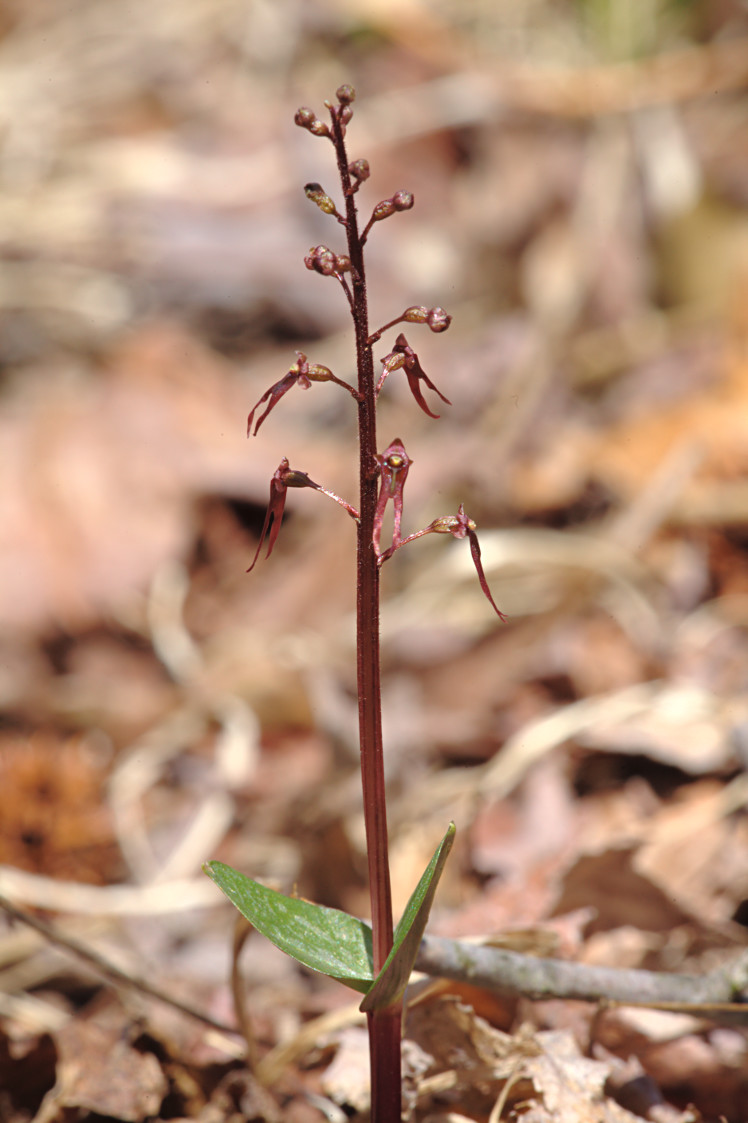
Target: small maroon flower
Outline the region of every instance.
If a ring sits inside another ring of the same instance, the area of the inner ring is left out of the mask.
[[[482,590],[501,620],[505,621],[506,617],[494,602],[486,579],[481,560],[481,553],[476,531],[476,523],[467,517],[464,511],[464,507],[461,503],[458,509],[458,515],[435,520],[431,525],[433,530],[438,533],[450,533],[457,539],[469,538],[471,553]]]
[[[345,509],[357,521],[359,517],[358,511],[336,494],[314,482],[306,473],[290,469],[288,459],[284,457],[271,480],[269,501],[255,556],[247,572],[251,572],[257,562],[266,537],[268,541],[266,560],[272,552],[280,530],[288,488],[310,488],[326,495]]]
[[[427,534],[434,533],[451,534],[454,538],[462,540],[467,537],[470,543],[471,554],[482,590],[497,614],[501,620],[505,621],[506,617],[494,602],[486,579],[481,560],[481,553],[476,531],[476,523],[465,515],[464,506],[460,504],[457,516],[443,516],[436,519],[427,527],[409,536],[395,545],[393,550]]]
[[[257,420],[254,431],[255,437],[263,422],[282,396],[295,385],[299,385],[304,389],[308,389],[312,382],[322,382],[331,381],[341,386],[350,392],[354,398],[358,399],[358,392],[346,382],[337,378],[327,367],[320,364],[309,364],[305,354],[297,351],[297,361],[282,379],[265,392],[249,414],[247,424],[247,436],[251,434],[251,428],[255,413],[264,402],[268,401],[267,407]]]
[[[403,489],[411,462],[401,441],[396,438],[384,452],[376,458],[380,469],[381,479],[374,520],[373,543],[375,551],[381,562],[391,555],[401,542],[401,525],[403,506]],[[387,503],[391,498],[393,502],[394,514],[392,545],[382,555],[380,543],[383,519]]]
[[[376,388],[376,393],[379,393],[386,378],[393,370],[404,368],[411,392],[421,409],[429,416],[435,419],[439,417],[428,408],[420,388],[419,381],[423,380],[428,387],[436,392],[439,397],[447,404],[451,405],[450,401],[439,391],[423,370],[416,354],[407,342],[406,337],[401,333],[397,338],[391,353],[383,359],[383,370]]]

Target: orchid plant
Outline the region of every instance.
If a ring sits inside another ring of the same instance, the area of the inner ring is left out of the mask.
[[[267,541],[267,558],[278,540],[288,488],[308,488],[320,492],[343,508],[357,524],[357,675],[361,769],[371,908],[371,925],[347,914],[274,891],[219,862],[208,863],[205,870],[254,927],[303,964],[338,979],[364,995],[361,1006],[368,1018],[371,1068],[371,1118],[374,1123],[395,1123],[401,1112],[401,1029],[403,996],[429,914],[436,887],[455,835],[451,823],[410,899],[400,922],[393,929],[382,740],[379,632],[379,569],[402,547],[428,534],[450,534],[458,540],[468,539],[480,586],[499,618],[504,619],[491,594],[482,565],[476,527],[460,504],[457,513],[436,518],[427,527],[402,537],[404,489],[412,461],[399,437],[379,452],[376,429],[376,402],[390,374],[402,369],[415,402],[428,417],[437,418],[424,397],[424,387],[450,405],[422,368],[417,354],[402,332],[382,360],[382,371],[376,379],[373,349],[385,333],[399,324],[424,325],[437,334],[447,330],[452,319],[441,307],[412,306],[372,333],[369,326],[364,247],[375,224],[415,205],[412,193],[402,190],[376,204],[361,231],[355,197],[371,172],[365,158],[349,162],[345,135],[353,114],[354,88],[344,84],[336,91],[336,104],[326,102],[329,124],[305,107],[297,111],[294,123],[333,145],[343,202],[342,211],[318,182],[306,184],[305,195],[345,230],[347,252],[337,253],[326,245],[315,245],[304,259],[307,269],[337,281],[349,306],[355,333],[357,385],[353,386],[301,352],[286,374],[265,392],[248,416],[247,433],[254,436],[284,395],[297,385],[307,390],[316,382],[333,383],[350,395],[357,405],[359,429],[359,503],[356,507],[282,460],[272,477],[266,516],[250,571],[254,568]],[[392,502],[392,531],[383,542],[385,513]]]

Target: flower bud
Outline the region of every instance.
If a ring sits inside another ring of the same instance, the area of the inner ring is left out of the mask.
[[[402,211],[411,209],[414,204],[414,197],[411,192],[400,190],[392,197],[392,203],[396,211]]]
[[[463,512],[462,517],[458,516],[443,516],[436,519],[429,525],[429,532],[453,534],[455,537],[464,538],[467,531],[476,531],[476,524],[472,519],[465,517]]]
[[[326,276],[333,275],[338,271],[336,255],[327,247],[323,245],[319,245],[311,248],[308,256],[305,256],[304,261],[307,268]]]
[[[373,210],[371,220],[373,222],[382,220],[392,215],[395,211],[395,207],[392,199],[387,199],[378,203]]]
[[[348,168],[349,174],[355,179],[360,182],[364,181],[370,177],[370,168],[368,160],[364,159],[358,159],[350,164]]]
[[[283,472],[282,481],[285,487],[299,488],[310,487],[316,487],[306,473],[288,468]]]
[[[314,135],[321,136],[330,136],[329,128],[325,123],[317,118],[313,110],[308,107],[302,107],[295,113],[294,120],[297,126],[305,128]]]
[[[296,112],[294,119],[295,123],[297,126],[309,129],[317,120],[316,115],[312,109],[308,107],[300,107]]]
[[[334,378],[332,371],[324,365],[318,364],[314,364],[309,366],[306,372],[307,377],[312,381],[324,382],[329,381]]]
[[[399,352],[397,353],[392,353],[382,360],[384,372],[390,373],[404,366],[406,361],[405,355]]]
[[[430,315],[433,310],[429,310],[423,306],[411,306],[403,313],[402,320],[407,322],[414,323],[423,324],[427,323]]]
[[[453,530],[459,528],[459,521],[456,516],[444,516],[433,520],[429,527],[429,531],[437,533],[452,533]]]
[[[339,87],[336,92],[336,97],[341,105],[348,105],[354,101],[356,96],[355,88],[348,84],[344,84]]]
[[[336,255],[336,272],[341,273],[350,272],[351,268],[350,256],[344,254],[342,255]]]
[[[344,126],[349,123],[353,115],[353,111],[350,105],[343,105],[339,112],[339,120]]]
[[[308,199],[312,200],[325,214],[336,214],[336,209],[334,202],[330,196],[326,194],[320,184],[312,181],[304,186],[304,191]]]
[[[452,317],[441,307],[437,307],[429,310],[426,322],[432,332],[439,333],[447,330],[451,322]]]

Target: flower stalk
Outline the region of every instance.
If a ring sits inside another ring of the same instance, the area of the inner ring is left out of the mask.
[[[304,189],[308,198],[345,230],[348,252],[338,254],[324,244],[313,247],[303,261],[309,270],[338,280],[350,308],[355,334],[357,385],[353,387],[324,366],[309,363],[302,351],[288,373],[265,392],[248,416],[248,433],[256,433],[278,402],[296,384],[307,390],[313,382],[331,382],[348,392],[357,404],[359,445],[359,504],[357,509],[282,460],[271,481],[269,505],[251,571],[267,539],[269,556],[278,538],[288,487],[318,490],[344,508],[357,524],[357,679],[361,770],[371,910],[372,966],[373,985],[365,1001],[370,1041],[372,1123],[396,1123],[400,1118],[402,993],[418,945],[408,948],[409,959],[400,983],[398,974],[407,940],[400,921],[393,950],[393,916],[390,881],[381,706],[380,638],[380,567],[401,547],[430,533],[441,533],[468,540],[481,588],[500,618],[504,618],[492,598],[481,563],[475,524],[459,506],[458,514],[437,518],[428,527],[402,537],[404,486],[412,461],[398,438],[381,453],[377,449],[376,402],[389,374],[402,368],[417,405],[431,418],[437,418],[423,397],[422,384],[450,405],[422,368],[417,355],[403,334],[398,335],[377,381],[373,348],[385,332],[399,323],[427,326],[435,334],[448,329],[451,318],[441,307],[412,306],[371,334],[369,324],[364,247],[374,225],[414,205],[413,194],[402,190],[376,204],[366,225],[360,230],[355,196],[370,174],[367,160],[348,161],[345,130],[352,117],[355,93],[349,85],[337,89],[337,104],[326,103],[331,122],[322,122],[310,108],[302,107],[295,115],[296,124],[333,144],[344,205],[343,214],[319,182],[308,183]],[[383,520],[389,502],[394,507],[391,544],[382,549]]]

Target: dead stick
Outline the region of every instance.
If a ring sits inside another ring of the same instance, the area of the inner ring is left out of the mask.
[[[75,939],[62,933],[56,928],[13,904],[0,893],[0,907],[15,919],[37,931],[48,941],[84,961],[97,973],[110,983],[143,993],[223,1033],[241,1036],[241,1030],[222,1022],[176,998],[145,980],[124,971]]]
[[[427,935],[423,940],[415,968],[427,974],[473,984],[485,989],[537,999],[562,998],[682,1010],[722,1019],[722,1015],[748,1022],[748,951],[731,963],[702,975],[658,973],[644,970],[601,967],[560,960],[539,958],[484,945],[478,945]]]

